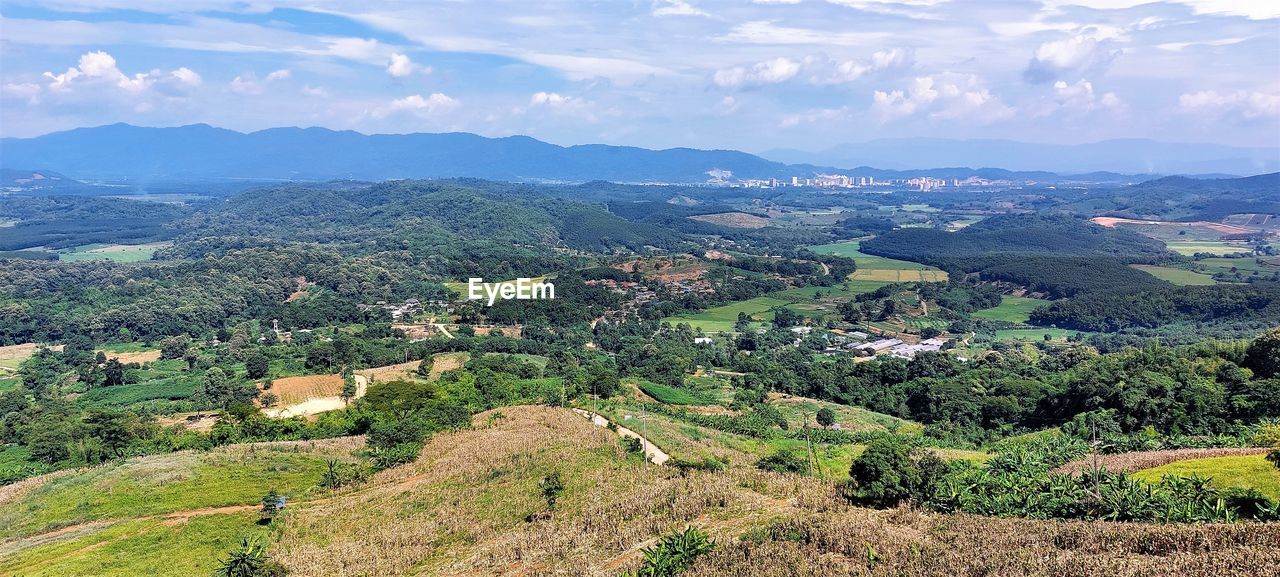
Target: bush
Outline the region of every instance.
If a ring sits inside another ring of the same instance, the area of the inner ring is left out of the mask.
[[[850,475],[854,490],[851,496],[859,503],[877,507],[892,507],[912,497],[914,489],[921,484],[920,472],[911,458],[909,448],[897,438],[879,438],[872,441],[864,452],[851,464]]]
[[[762,470],[783,473],[807,473],[809,469],[809,462],[806,455],[797,449],[783,448],[768,456],[762,458],[756,463],[756,467]]]
[[[818,424],[824,427],[829,427],[836,423],[836,416],[834,411],[829,407],[823,407],[817,411],[816,418]]]
[[[640,569],[624,574],[627,577],[672,577],[689,568],[698,557],[714,549],[715,543],[703,531],[691,526],[682,531],[669,534],[653,547],[644,549],[644,561]]]

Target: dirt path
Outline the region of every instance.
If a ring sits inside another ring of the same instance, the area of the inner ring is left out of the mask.
[[[619,436],[627,438],[634,438],[640,440],[646,456],[648,460],[658,465],[664,465],[670,458],[670,456],[636,432],[619,425],[615,428]],[[574,412],[588,419],[594,424],[601,427],[608,427],[610,422],[603,416],[582,409],[572,408]]]
[[[455,338],[447,329],[444,324],[438,323],[432,325],[438,330],[445,336],[450,339],[454,339]]]
[[[298,416],[310,416],[325,412],[341,409],[347,406],[347,402],[338,395],[312,398],[302,402],[284,407],[264,410],[263,413],[269,417],[276,418],[284,418]],[[357,374],[352,376],[357,383],[357,390],[353,400],[363,397],[367,393],[368,377]]]

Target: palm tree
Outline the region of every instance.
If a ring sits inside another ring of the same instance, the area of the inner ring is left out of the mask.
[[[260,573],[267,561],[265,545],[255,539],[242,538],[240,547],[230,552],[228,558],[220,561],[218,567],[214,572],[215,577],[254,577]]]

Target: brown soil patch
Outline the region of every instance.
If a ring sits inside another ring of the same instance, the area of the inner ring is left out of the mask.
[[[161,351],[157,349],[155,350],[149,350],[134,352],[115,353],[108,351],[103,351],[108,358],[115,358],[121,363],[127,364],[132,363],[144,364],[160,360],[161,356]]]
[[[279,406],[287,406],[297,404],[313,398],[335,396],[341,393],[343,382],[341,375],[334,374],[326,375],[310,375],[280,378],[274,380],[269,391],[275,394],[279,399]]]
[[[721,213],[691,216],[690,219],[731,228],[744,228],[751,229],[762,228],[769,225],[769,219],[763,217],[741,212],[730,212],[726,213]]]
[[[414,377],[420,362],[416,360],[403,363],[358,370],[356,373],[367,377],[372,382],[389,382],[389,381],[410,379]]]
[[[33,355],[40,346],[40,345],[32,343],[25,343],[16,345],[0,346],[0,360],[19,359],[25,359]],[[63,345],[48,346],[51,350],[58,351],[62,351]]]
[[[180,425],[187,430],[205,432],[212,430],[213,425],[217,422],[219,415],[212,413],[186,413],[157,417],[156,422],[164,427],[171,427],[175,425]]]

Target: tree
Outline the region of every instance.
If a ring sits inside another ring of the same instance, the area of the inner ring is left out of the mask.
[[[416,373],[420,376],[425,378],[429,376],[434,364],[434,355],[428,354],[423,357],[417,368]]]
[[[549,510],[554,510],[559,497],[564,491],[564,486],[558,470],[544,477],[539,483],[539,487],[543,497],[547,504]]]
[[[911,497],[914,488],[920,484],[920,473],[911,459],[908,447],[896,438],[876,438],[869,443],[866,450],[850,466],[850,476],[855,490],[854,498],[861,503],[877,507],[892,507]]]
[[[829,407],[824,406],[816,412],[816,419],[819,424],[824,427],[829,427],[836,423],[836,416],[833,410]]]
[[[234,403],[248,403],[256,394],[256,388],[238,383],[231,378],[219,367],[212,367],[206,372],[205,379],[201,386],[196,392],[195,399],[223,409]]]
[[[246,357],[245,362],[246,374],[251,379],[259,379],[263,378],[267,375],[269,368],[269,362],[267,356],[260,351],[255,350]]]
[[[1258,378],[1268,378],[1280,375],[1280,328],[1275,328],[1260,336],[1251,343],[1247,349],[1243,365],[1251,369]]]
[[[183,358],[187,352],[189,344],[189,340],[184,336],[177,336],[164,339],[161,346],[161,358],[166,359],[174,359]]]
[[[263,408],[267,408],[274,407],[279,401],[279,397],[275,393],[269,392],[264,392],[259,397],[259,402]]]
[[[344,402],[349,404],[352,399],[355,398],[358,392],[357,381],[355,377],[349,368],[345,368],[342,375],[343,379],[343,386],[341,390],[340,396]]]
[[[267,518],[273,517],[282,510],[284,499],[276,490],[272,489],[267,492],[261,499],[262,506],[260,511],[263,516]]]
[[[124,383],[124,367],[117,358],[112,357],[104,364],[103,373],[105,378],[104,382],[104,386],[116,386]]]

